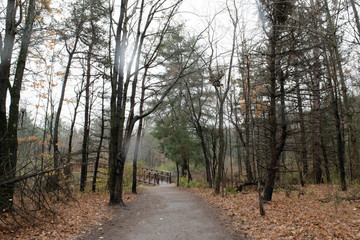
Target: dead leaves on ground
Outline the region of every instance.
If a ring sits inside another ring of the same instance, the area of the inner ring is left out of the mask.
[[[228,195],[223,198],[219,195],[215,195],[211,189],[193,189],[191,190],[208,201],[210,205],[219,209],[225,220],[231,223],[236,232],[242,235],[255,239],[360,239],[360,201],[344,201],[352,191],[344,192],[339,192],[337,187],[326,185],[311,185],[301,190],[305,191],[305,195],[298,197],[297,191],[291,192],[290,197],[286,197],[284,192],[278,192],[274,193],[272,202],[269,202],[264,205],[266,216],[261,217],[259,213],[258,193],[254,191],[237,193],[237,195]],[[319,201],[326,198],[329,201]]]
[[[53,240],[74,239],[83,234],[95,226],[100,226],[105,221],[111,219],[114,215],[113,207],[108,205],[109,199],[108,193],[101,192],[99,193],[87,193],[82,195],[77,198],[77,202],[73,201],[66,204],[62,203],[58,203],[54,208],[57,212],[56,219],[50,218],[43,224],[34,228],[25,224],[21,228],[16,228],[13,226],[7,226],[0,222],[0,239],[4,239],[11,240],[9,239],[44,240],[49,239]],[[132,201],[136,197],[131,194],[124,194],[124,199],[125,203]]]

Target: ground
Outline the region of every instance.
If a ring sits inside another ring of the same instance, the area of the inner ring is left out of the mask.
[[[113,212],[113,207],[108,205],[109,200],[109,196],[107,192],[95,192],[79,193],[68,201],[62,201],[53,203],[49,206],[53,211],[57,211],[55,215],[45,213],[41,211],[37,212],[38,219],[30,218],[29,222],[22,218],[14,219],[6,215],[2,215],[0,219],[0,239],[13,240],[18,240],[22,239],[27,240],[65,240],[75,239],[80,235],[85,234],[88,229],[91,229],[95,226],[100,226],[105,222],[116,216]],[[124,197],[125,202],[128,203],[134,199],[134,195],[126,193]],[[32,225],[36,221],[36,226]]]
[[[348,239],[360,239],[360,187],[357,185],[350,186],[348,191],[344,192],[340,190],[340,186],[334,185],[320,184],[322,185],[308,185],[304,188],[297,186],[286,193],[285,189],[277,189],[273,196],[273,200],[264,204],[266,216],[260,216],[259,209],[258,193],[253,189],[249,189],[235,194],[227,193],[224,198],[219,195],[214,195],[213,190],[195,188],[188,190],[197,194],[206,200],[210,205],[219,210],[224,221],[231,223],[233,230],[251,239]]]
[[[159,240],[180,239],[184,240],[189,239],[198,239],[217,240],[228,239],[228,240],[241,238],[231,235],[231,231],[224,226],[224,222],[218,218],[215,210],[208,206],[205,200],[186,190],[177,188],[173,184],[169,185],[161,185],[158,187],[149,187],[144,190],[137,199],[129,204],[124,208],[120,208],[116,209],[116,217],[101,227],[93,229],[90,233],[79,238],[79,240],[89,240],[104,239],[109,240],[113,239],[132,240],[150,240],[154,239]]]
[[[309,185],[305,188],[293,187],[286,191],[278,188],[273,196],[273,201],[264,204],[266,215],[260,217],[258,205],[258,193],[253,189],[246,189],[241,192],[225,192],[224,197],[220,195],[215,195],[212,189],[188,188],[177,188],[173,185],[162,185],[154,187],[145,187],[138,195],[125,194],[126,207],[114,206],[108,206],[108,193],[90,193],[78,195],[76,202],[64,203],[58,203],[54,206],[58,213],[55,218],[50,218],[41,225],[35,228],[25,225],[19,228],[0,222],[0,239],[34,239],[38,240],[53,239],[76,239],[80,240],[111,239],[139,239],[143,240],[160,239],[282,239],[360,239],[360,186],[356,185],[350,186],[348,191],[342,192],[337,185]]]

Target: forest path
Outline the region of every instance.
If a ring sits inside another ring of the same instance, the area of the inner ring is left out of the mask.
[[[124,208],[120,207],[116,208],[116,217],[102,226],[95,229],[87,235],[79,239],[94,240],[100,239],[109,240],[166,240],[179,239],[183,240],[204,239],[208,240],[239,239],[226,231],[224,226],[214,211],[206,204],[204,200],[196,196],[190,192],[180,188],[176,188],[173,184],[168,184],[155,187],[146,187],[136,200],[130,203]]]

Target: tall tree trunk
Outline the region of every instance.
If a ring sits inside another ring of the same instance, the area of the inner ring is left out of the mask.
[[[276,109],[276,64],[275,66],[276,60],[276,55],[277,35],[277,31],[273,26],[273,36],[271,36],[270,41],[269,69],[270,75],[270,98],[269,117],[270,141],[269,145],[270,153],[270,161],[268,164],[266,171],[266,179],[264,193],[264,200],[271,201],[277,168],[278,159],[276,151],[277,143],[277,132]]]
[[[314,39],[313,56],[313,68],[311,76],[312,100],[312,129],[313,127],[312,137],[313,143],[312,141],[313,172],[315,183],[319,184],[323,182],[322,176],[321,161],[321,147],[320,124],[320,89],[320,85],[322,73],[321,68],[320,58],[319,39],[316,35]],[[310,3],[314,11],[313,25],[314,29],[318,29],[319,25],[320,18],[319,14],[320,4],[318,0],[311,0]]]
[[[205,161],[206,177],[209,189],[210,188],[212,188],[212,182],[213,184],[211,173],[211,168],[210,161],[208,153],[208,149],[206,144],[204,135],[203,131],[203,127],[201,126],[200,122],[198,122],[197,127],[197,133],[199,137]]]
[[[220,191],[221,183],[223,179],[224,166],[226,151],[225,147],[224,126],[224,104],[230,89],[232,75],[232,71],[235,51],[237,35],[237,29],[239,18],[237,8],[235,12],[235,16],[232,16],[228,8],[230,17],[232,21],[233,29],[232,43],[232,47],[230,59],[228,72],[226,85],[225,89],[223,93],[221,93],[221,89],[214,85],[219,103],[219,113],[218,111],[219,119],[219,130],[218,128],[219,143],[218,162],[219,162],[215,185],[215,193],[219,195]]]
[[[139,152],[140,143],[143,125],[143,119],[140,119],[139,122],[137,133],[136,141],[135,146],[133,161],[133,178],[132,189],[132,193],[136,194],[137,192],[137,186],[136,188],[137,182],[137,163]],[[146,85],[145,87],[146,74],[144,74],[142,81],[142,86],[140,103],[139,110],[140,115],[142,115],[144,111],[143,109],[144,107],[145,95]]]
[[[272,197],[275,180],[279,159],[285,145],[287,135],[286,128],[287,128],[285,116],[285,82],[286,78],[281,68],[280,63],[277,59],[276,49],[278,44],[279,33],[278,26],[274,26],[272,35],[270,38],[270,54],[269,58],[270,86],[270,98],[269,121],[270,135],[269,137],[270,141],[269,145],[270,149],[270,161],[268,164],[266,171],[266,176],[264,194],[264,200],[271,201]],[[280,106],[281,128],[280,136],[278,136],[278,130],[276,101],[278,95],[276,90],[277,86],[277,74],[279,79],[280,91]]]
[[[122,192],[117,192],[122,190],[122,186],[123,167],[121,161],[121,153],[123,134],[123,129],[119,126],[123,124],[124,119],[121,119],[123,90],[124,68],[125,44],[127,40],[123,38],[127,35],[122,33],[126,27],[124,23],[126,16],[128,0],[121,0],[119,20],[117,24],[117,29],[115,37],[115,53],[113,69],[113,74],[111,82],[112,87],[111,96],[111,119],[110,123],[111,127],[111,132],[109,150],[109,178],[110,202],[112,204],[123,204],[122,197]]]
[[[252,150],[254,158],[255,170],[255,176],[257,180],[257,187],[259,203],[259,207],[260,215],[263,216],[265,215],[265,211],[263,205],[263,198],[261,195],[261,186],[259,174],[257,158],[255,149],[253,146]],[[254,147],[255,135],[255,121],[252,117],[252,137],[253,145]]]
[[[320,126],[320,81],[319,76],[314,76],[312,87],[313,96],[312,113],[312,120],[313,136],[312,134],[313,142],[313,153],[312,151],[313,157],[313,164],[314,178],[316,183],[318,184],[323,182],[322,176],[321,163],[321,149]],[[314,64],[314,66],[319,67],[318,64]],[[319,75],[317,74],[315,73],[315,75]]]
[[[209,189],[210,188],[212,188],[212,181],[211,170],[210,161],[209,157],[207,143],[206,145],[203,127],[200,121],[202,114],[202,104],[199,104],[199,110],[197,111],[195,110],[193,98],[190,89],[189,85],[185,82],[185,84],[190,102],[190,112],[191,110],[192,121],[196,131],[196,133],[200,141],[201,146],[205,162],[206,177]],[[201,94],[203,91],[203,84],[201,87]],[[199,102],[201,101],[199,98]]]
[[[10,75],[11,61],[13,50],[14,43],[16,32],[16,28],[15,17],[16,13],[15,0],[8,0],[6,12],[6,22],[5,31],[4,46],[1,52],[0,77],[0,176],[5,177],[4,181],[5,180],[13,178],[11,172],[15,171],[15,167],[11,163],[9,153],[9,140],[7,116],[6,103],[7,105],[7,93],[10,86]],[[10,209],[12,206],[12,202],[8,199],[12,199],[13,191],[13,186],[5,186],[0,188],[0,210],[2,211]]]
[[[344,143],[342,139],[341,122],[338,107],[338,97],[336,80],[334,80],[335,85],[334,86],[334,90],[332,91],[333,99],[334,115],[335,119],[335,123],[337,135],[336,134],[337,144],[337,151],[339,168],[341,184],[341,188],[344,192],[347,189],[346,184],[345,174],[344,161]]]
[[[356,27],[358,32],[357,33],[358,37],[360,37],[360,20],[358,12],[356,7],[355,0],[350,0],[350,1],[353,11],[354,14]],[[360,41],[360,39],[357,40]]]
[[[231,185],[229,186],[233,187],[234,182],[233,169],[233,163],[232,150],[232,146],[231,131],[230,126],[228,132],[229,142],[229,146],[230,162],[230,177]]]
[[[212,129],[211,137],[212,153],[212,177],[213,185],[215,184],[216,174],[216,170],[218,165],[217,152],[217,147],[218,137],[215,129]]]
[[[95,162],[94,172],[93,174],[92,191],[95,192],[96,188],[97,175],[98,171],[100,157],[102,146],[104,136],[105,126],[105,103],[104,105],[105,97],[105,73],[103,77],[102,96],[102,101],[101,120],[101,129],[99,145],[97,150],[97,154]]]
[[[327,17],[327,21],[330,33],[330,37],[331,45],[333,51],[335,55],[334,58],[336,64],[335,68],[337,69],[341,87],[341,91],[345,108],[346,125],[349,130],[351,142],[351,149],[352,149],[350,157],[352,158],[352,162],[355,162],[357,165],[357,176],[360,176],[360,165],[358,148],[357,139],[357,129],[353,119],[353,112],[351,108],[349,103],[346,83],[342,65],[342,58],[339,49],[340,47],[337,38],[338,38],[335,27],[328,5],[328,1],[324,0],[325,8]],[[342,185],[342,189],[346,191],[346,184]]]
[[[178,162],[176,162],[176,166],[177,176],[177,181],[176,186],[179,187],[179,181],[180,175],[179,170],[179,166]]]
[[[133,194],[137,194],[137,164],[139,152],[141,136],[142,131],[143,119],[140,119],[136,138],[135,147],[133,159],[133,173],[132,178],[133,176],[132,183],[132,192]]]
[[[126,49],[129,46],[128,41],[128,23],[132,15],[127,15],[127,8],[128,0],[122,0],[118,24],[116,33],[115,60],[112,82],[111,113],[111,132],[109,152],[109,177],[110,203],[123,205],[122,195],[123,185],[122,187],[125,163],[130,143],[131,135],[135,124],[138,120],[147,116],[154,112],[172,88],[179,80],[185,68],[181,72],[174,82],[164,92],[157,104],[141,116],[134,116],[135,97],[137,82],[138,67],[136,67],[136,73],[133,80],[132,87],[132,92],[130,98],[130,110],[126,126],[125,125],[125,116],[128,85],[130,81],[129,75],[133,58],[127,67],[127,75],[125,75]],[[146,31],[154,17],[164,3],[164,1],[159,1],[152,5],[142,34],[142,38],[146,37]],[[180,2],[180,0],[172,5],[167,21],[168,24]],[[141,47],[137,49],[139,57]],[[133,57],[136,52],[136,49],[133,50]],[[142,6],[139,14],[142,15]],[[159,48],[157,47],[154,53],[155,54]],[[163,35],[165,30],[161,32]],[[137,43],[134,47],[137,48]],[[140,59],[137,56],[137,61]],[[143,6],[144,1],[141,2]],[[137,35],[139,38],[139,31]]]
[[[76,97],[76,104],[74,110],[74,115],[71,123],[69,136],[68,145],[68,149],[66,162],[66,166],[64,169],[64,173],[67,180],[69,180],[71,176],[71,168],[72,150],[72,142],[74,130],[75,127],[78,110],[79,104],[80,106],[80,101],[83,90],[83,87],[84,79],[83,77],[81,84],[80,90]]]
[[[25,67],[32,31],[35,14],[35,8],[36,0],[30,0],[29,2],[23,35],[21,41],[20,49],[16,67],[13,86],[11,87],[8,85],[10,92],[10,103],[8,123],[7,129],[5,137],[5,141],[9,141],[3,144],[8,146],[8,155],[0,153],[0,159],[4,156],[5,174],[2,176],[9,176],[10,179],[15,177],[16,172],[18,144],[17,134],[18,128],[19,103],[20,99],[20,94]],[[4,205],[5,208],[0,208],[0,209],[7,209],[12,207],[12,202],[15,184],[9,184],[3,192],[4,197],[10,197],[6,199],[2,199],[2,193],[0,193],[0,206]],[[1,77],[1,83],[9,84],[9,76],[7,70],[7,63],[8,59],[5,59],[4,73],[0,73],[5,75]],[[0,121],[4,120],[2,115]],[[5,105],[6,103],[6,93],[5,95]],[[4,109],[1,107],[0,112]],[[11,30],[13,26],[9,26]],[[12,4],[10,0],[8,3]],[[5,117],[5,123],[6,121],[6,115]],[[1,129],[3,124],[1,123]],[[11,25],[12,20],[10,20]]]
[[[296,90],[297,96],[298,110],[300,125],[300,130],[301,150],[301,159],[302,169],[302,173],[300,173],[301,177],[300,176],[301,185],[304,186],[304,182],[303,177],[307,178],[308,172],[307,154],[306,139],[306,132],[304,119],[303,108],[302,99],[300,89],[300,84],[298,80],[298,78],[296,78],[296,86],[297,84]]]
[[[87,55],[87,71],[86,75],[85,96],[85,102],[84,123],[84,128],[82,148],[82,154],[80,184],[80,190],[81,192],[85,191],[86,184],[87,178],[88,153],[89,131],[90,125],[89,121],[90,115],[89,117],[90,97],[90,90],[91,68],[91,63],[93,46],[94,42],[92,41],[89,46],[88,52]]]
[[[241,181],[242,169],[242,164],[241,151],[241,147],[239,139],[239,136],[237,136],[236,139],[237,152],[237,156],[238,172],[238,179],[239,183]],[[253,146],[255,146],[254,144]]]
[[[69,53],[68,60],[64,76],[62,88],[57,110],[55,119],[54,128],[53,142],[54,160],[54,165],[56,169],[59,165],[59,160],[60,154],[58,147],[58,137],[60,118],[63,104],[65,93],[67,82],[69,75],[73,57],[76,51],[77,44],[80,36],[78,35],[77,34],[73,48]],[[63,163],[60,164],[61,166]]]
[[[246,56],[246,61],[245,59],[247,72],[246,75],[247,77],[243,79],[243,92],[245,104],[245,142],[244,144],[245,152],[244,160],[247,177],[247,181],[251,182],[253,181],[253,177],[251,168],[250,159],[250,110],[251,106],[250,91],[250,68],[248,56]]]
[[[329,75],[328,79],[329,79],[328,83],[329,85],[332,103],[334,118],[336,129],[337,150],[338,166],[340,174],[341,186],[342,190],[345,191],[347,187],[346,186],[345,172],[344,163],[344,142],[342,137],[341,124],[341,120],[339,111],[338,84],[336,72],[336,65],[335,61],[332,56],[332,59],[331,57],[332,63],[332,67],[329,66],[330,62],[326,55],[326,60],[328,60],[327,70]],[[333,71],[330,70],[333,69]],[[331,51],[330,54],[331,56]]]
[[[321,145],[324,161],[325,172],[326,178],[328,184],[331,183],[331,180],[329,166],[329,162],[328,158],[325,144],[323,138],[322,134],[321,136]]]

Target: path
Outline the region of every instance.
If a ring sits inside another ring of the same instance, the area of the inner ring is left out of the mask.
[[[177,188],[172,184],[170,185],[161,185],[157,187],[150,187],[145,189],[143,193],[139,194],[138,199],[132,202],[124,208],[117,208],[118,214],[114,219],[107,223],[101,228],[94,229],[93,232],[79,239],[94,240],[100,239],[109,240],[166,240],[179,239],[184,240],[207,239],[205,240],[240,239],[232,236],[227,232],[219,219],[215,216],[215,212],[200,198],[185,190]]]

